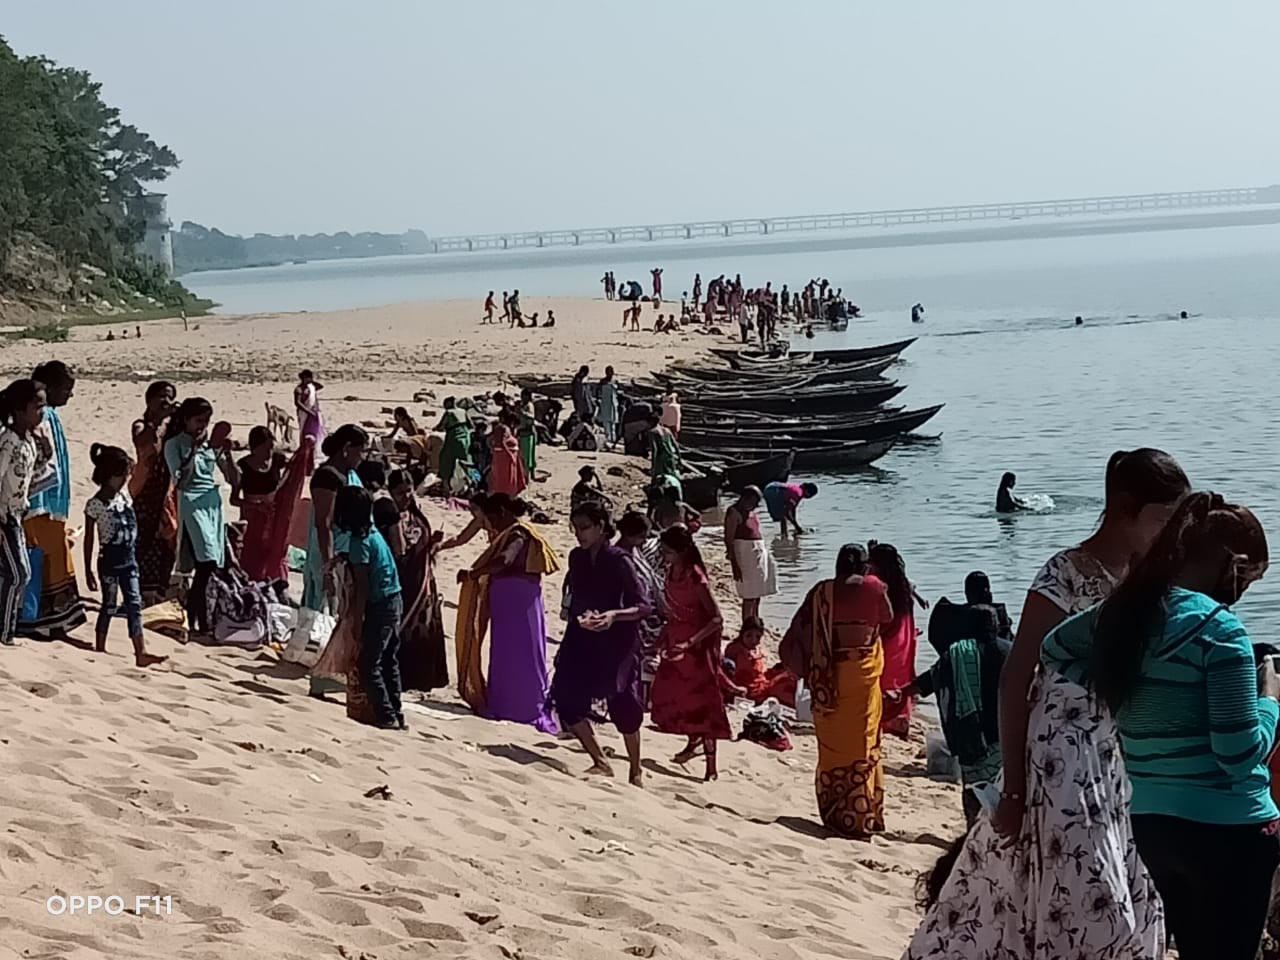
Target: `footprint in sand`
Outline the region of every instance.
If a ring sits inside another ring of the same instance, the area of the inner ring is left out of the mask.
[[[640,927],[654,920],[653,916],[629,905],[623,901],[612,897],[595,894],[586,894],[571,898],[575,911],[584,917],[594,920],[617,920],[628,926]]]
[[[345,852],[367,859],[375,859],[381,856],[385,846],[383,842],[378,840],[362,841],[357,833],[350,831],[326,831],[319,834],[319,838]]]
[[[456,942],[465,942],[465,938],[459,930],[446,924],[422,921],[411,918],[398,918],[408,935],[420,939]]]
[[[312,925],[299,910],[285,903],[276,903],[258,912],[267,917],[287,924],[308,927]]]
[[[162,745],[151,748],[150,752],[175,759],[186,760],[195,760],[200,757],[195,751],[182,747],[170,745]]]
[[[23,689],[32,694],[43,699],[50,699],[56,696],[59,692],[59,688],[52,684],[35,681],[30,681],[19,684]]]

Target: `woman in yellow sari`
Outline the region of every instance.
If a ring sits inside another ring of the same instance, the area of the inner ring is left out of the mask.
[[[546,734],[559,732],[548,702],[548,675],[546,657],[546,622],[542,596],[541,577],[557,572],[562,564],[553,549],[534,528],[518,519],[528,510],[525,502],[501,493],[484,498],[483,511],[494,536],[488,548],[469,570],[459,571],[460,591],[456,632],[458,692],[480,717],[530,724]],[[487,679],[482,669],[482,649],[486,632],[490,634],[489,669]]]
[[[868,572],[868,553],[862,545],[850,544],[842,547],[837,560],[835,579],[824,580],[810,590],[786,634],[779,652],[785,665],[804,680],[810,691],[819,752],[816,786],[819,813],[825,826],[843,836],[862,840],[884,829],[880,675],[885,663],[880,638],[881,626],[892,621],[893,613],[885,584]]]

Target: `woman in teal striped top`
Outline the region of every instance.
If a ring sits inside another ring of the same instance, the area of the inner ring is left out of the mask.
[[[1165,902],[1168,927],[1184,960],[1253,960],[1268,909],[1272,875],[1280,861],[1279,811],[1271,796],[1267,761],[1275,746],[1280,682],[1270,659],[1258,670],[1247,629],[1228,608],[1265,572],[1269,555],[1264,531],[1252,512],[1208,492],[1188,496],[1145,558],[1105,602],[1063,623],[1044,643],[1042,659],[1053,668],[1091,686],[1113,711],[1132,788],[1131,819],[1138,850]]]

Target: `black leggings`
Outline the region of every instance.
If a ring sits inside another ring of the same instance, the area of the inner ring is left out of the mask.
[[[187,600],[188,625],[190,629],[202,633],[208,633],[210,629],[207,599],[207,589],[211,576],[218,568],[218,564],[211,562],[197,562]]]
[[[1280,859],[1280,841],[1275,824],[1211,825],[1163,815],[1142,814],[1131,817],[1136,847],[1165,905],[1166,925],[1183,960],[1254,960],[1268,914],[1272,879]]]

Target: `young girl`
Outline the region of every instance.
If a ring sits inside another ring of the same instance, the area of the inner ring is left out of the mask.
[[[94,465],[93,480],[100,488],[86,503],[84,553],[86,583],[91,590],[97,590],[101,579],[102,602],[96,625],[96,651],[105,652],[109,624],[117,609],[118,597],[121,593],[137,666],[144,667],[163,662],[167,657],[151,655],[146,652],[141,613],[142,608],[138,566],[136,558],[137,520],[132,500],[125,488],[132,469],[132,461],[123,449],[95,444],[90,449],[90,458]],[[97,555],[97,577],[94,572],[95,533],[100,537],[100,549]]]
[[[724,657],[733,664],[732,680],[734,684],[745,689],[747,697],[758,705],[771,697],[788,706],[795,707],[797,678],[780,663],[768,668],[761,645],[764,635],[764,625],[759,619],[749,619],[743,623],[739,635],[725,647]]]
[[[50,469],[52,450],[46,439],[42,445],[37,439],[36,429],[43,421],[46,402],[44,388],[33,380],[16,380],[0,394],[0,646],[14,646],[16,629],[27,586],[31,576],[28,549],[22,525],[31,495],[56,480],[56,473]]]
[[[401,586],[394,557],[386,540],[373,524],[373,497],[363,487],[347,486],[337,492],[333,513],[333,529],[348,536],[345,553],[351,565],[355,584],[354,609],[362,612],[358,661],[360,682],[372,708],[376,725],[383,729],[407,729],[401,706],[401,683],[399,666],[400,626],[403,614]]]

